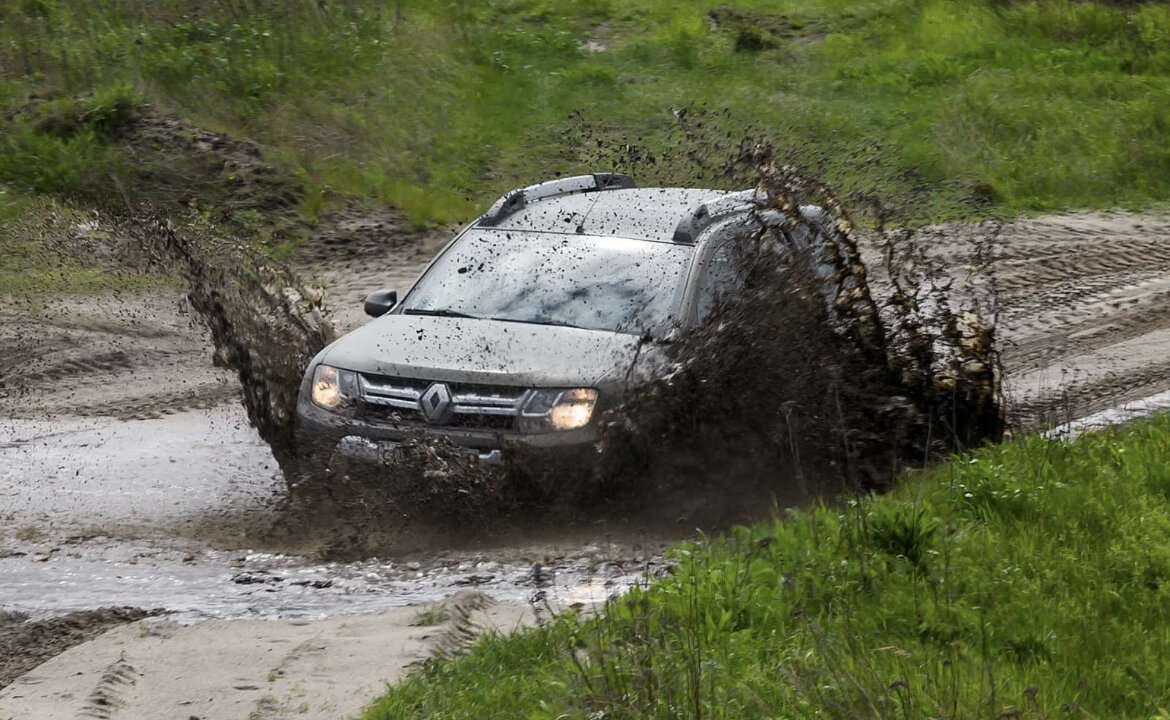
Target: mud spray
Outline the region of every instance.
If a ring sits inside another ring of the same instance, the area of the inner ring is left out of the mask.
[[[716,487],[723,496],[745,493],[797,500],[839,492],[881,489],[908,466],[920,465],[934,455],[997,438],[1003,430],[998,362],[994,350],[994,295],[992,286],[967,283],[961,291],[933,270],[910,262],[911,245],[905,235],[899,247],[888,246],[884,285],[879,294],[872,286],[847,214],[826,190],[789,167],[776,166],[766,148],[755,152],[759,221],[745,225],[734,245],[739,290],[710,319],[673,349],[675,367],[670,375],[645,387],[632,401],[602,421],[602,482],[615,489],[638,487],[645,497],[664,492],[680,497]],[[951,308],[957,297],[964,303],[960,311]]]
[[[309,359],[334,337],[320,288],[314,288],[198,215],[137,211],[117,223],[160,264],[187,280],[192,305],[211,331],[217,361],[237,371],[249,419],[269,445],[293,491],[284,527],[262,532],[330,538],[322,554],[345,558],[374,553],[426,528],[439,534],[516,524],[521,517],[563,518],[655,507],[665,517],[716,518],[720,507],[759,508],[761,497],[784,505],[842,491],[883,488],[907,465],[920,465],[933,455],[997,438],[1002,430],[999,371],[994,346],[995,287],[978,273],[986,249],[976,243],[966,272],[932,265],[915,249],[912,232],[870,233],[881,247],[882,268],[866,267],[853,224],[826,188],[773,159],[767,142],[748,135],[734,142],[714,143],[694,126],[680,126],[680,142],[658,155],[630,142],[615,146],[582,141],[602,164],[644,177],[643,184],[680,184],[670,168],[689,167],[687,184],[757,189],[759,222],[746,224],[734,244],[738,288],[704,325],[670,347],[671,371],[640,389],[626,405],[602,418],[598,467],[578,477],[549,476],[516,451],[504,470],[486,469],[452,444],[419,439],[406,445],[399,466],[376,472],[334,465],[326,478],[306,477],[300,460],[332,449],[297,446],[295,407],[300,381]]]

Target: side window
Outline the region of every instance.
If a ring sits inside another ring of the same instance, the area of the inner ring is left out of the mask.
[[[704,322],[710,314],[719,307],[726,298],[738,285],[733,252],[734,242],[728,241],[721,243],[709,256],[700,274],[696,291],[697,295],[697,304],[696,313],[698,322]]]

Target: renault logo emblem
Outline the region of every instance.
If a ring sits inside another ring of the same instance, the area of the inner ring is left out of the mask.
[[[419,402],[421,412],[428,422],[439,423],[446,419],[453,403],[450,391],[444,383],[433,383],[421,396]]]

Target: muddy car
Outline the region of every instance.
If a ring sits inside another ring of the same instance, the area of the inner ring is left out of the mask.
[[[415,438],[440,438],[475,453],[483,463],[503,464],[513,451],[577,466],[595,457],[599,417],[641,383],[663,372],[666,346],[680,333],[702,322],[734,283],[732,241],[769,220],[753,192],[637,187],[628,175],[606,173],[563,178],[519,189],[502,197],[447,245],[400,300],[395,290],[378,290],[365,299],[365,311],[376,319],[327,346],[312,360],[304,377],[298,401],[298,445],[312,448],[312,464],[323,469],[337,458],[394,465],[403,443]]]

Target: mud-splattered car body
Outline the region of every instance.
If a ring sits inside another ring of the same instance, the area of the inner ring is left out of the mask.
[[[476,452],[483,462],[503,462],[511,448],[525,448],[530,454],[580,464],[596,454],[597,420],[641,383],[662,373],[667,358],[663,348],[676,334],[702,321],[728,282],[727,224],[742,226],[749,217],[759,218],[753,192],[636,187],[627,175],[601,174],[562,179],[513,191],[455,237],[432,262],[400,303],[389,290],[369,296],[366,310],[377,318],[328,346],[312,360],[302,382],[298,405],[298,446],[314,448],[314,464],[326,464],[337,455],[393,465],[401,443],[420,437],[444,438]]]

